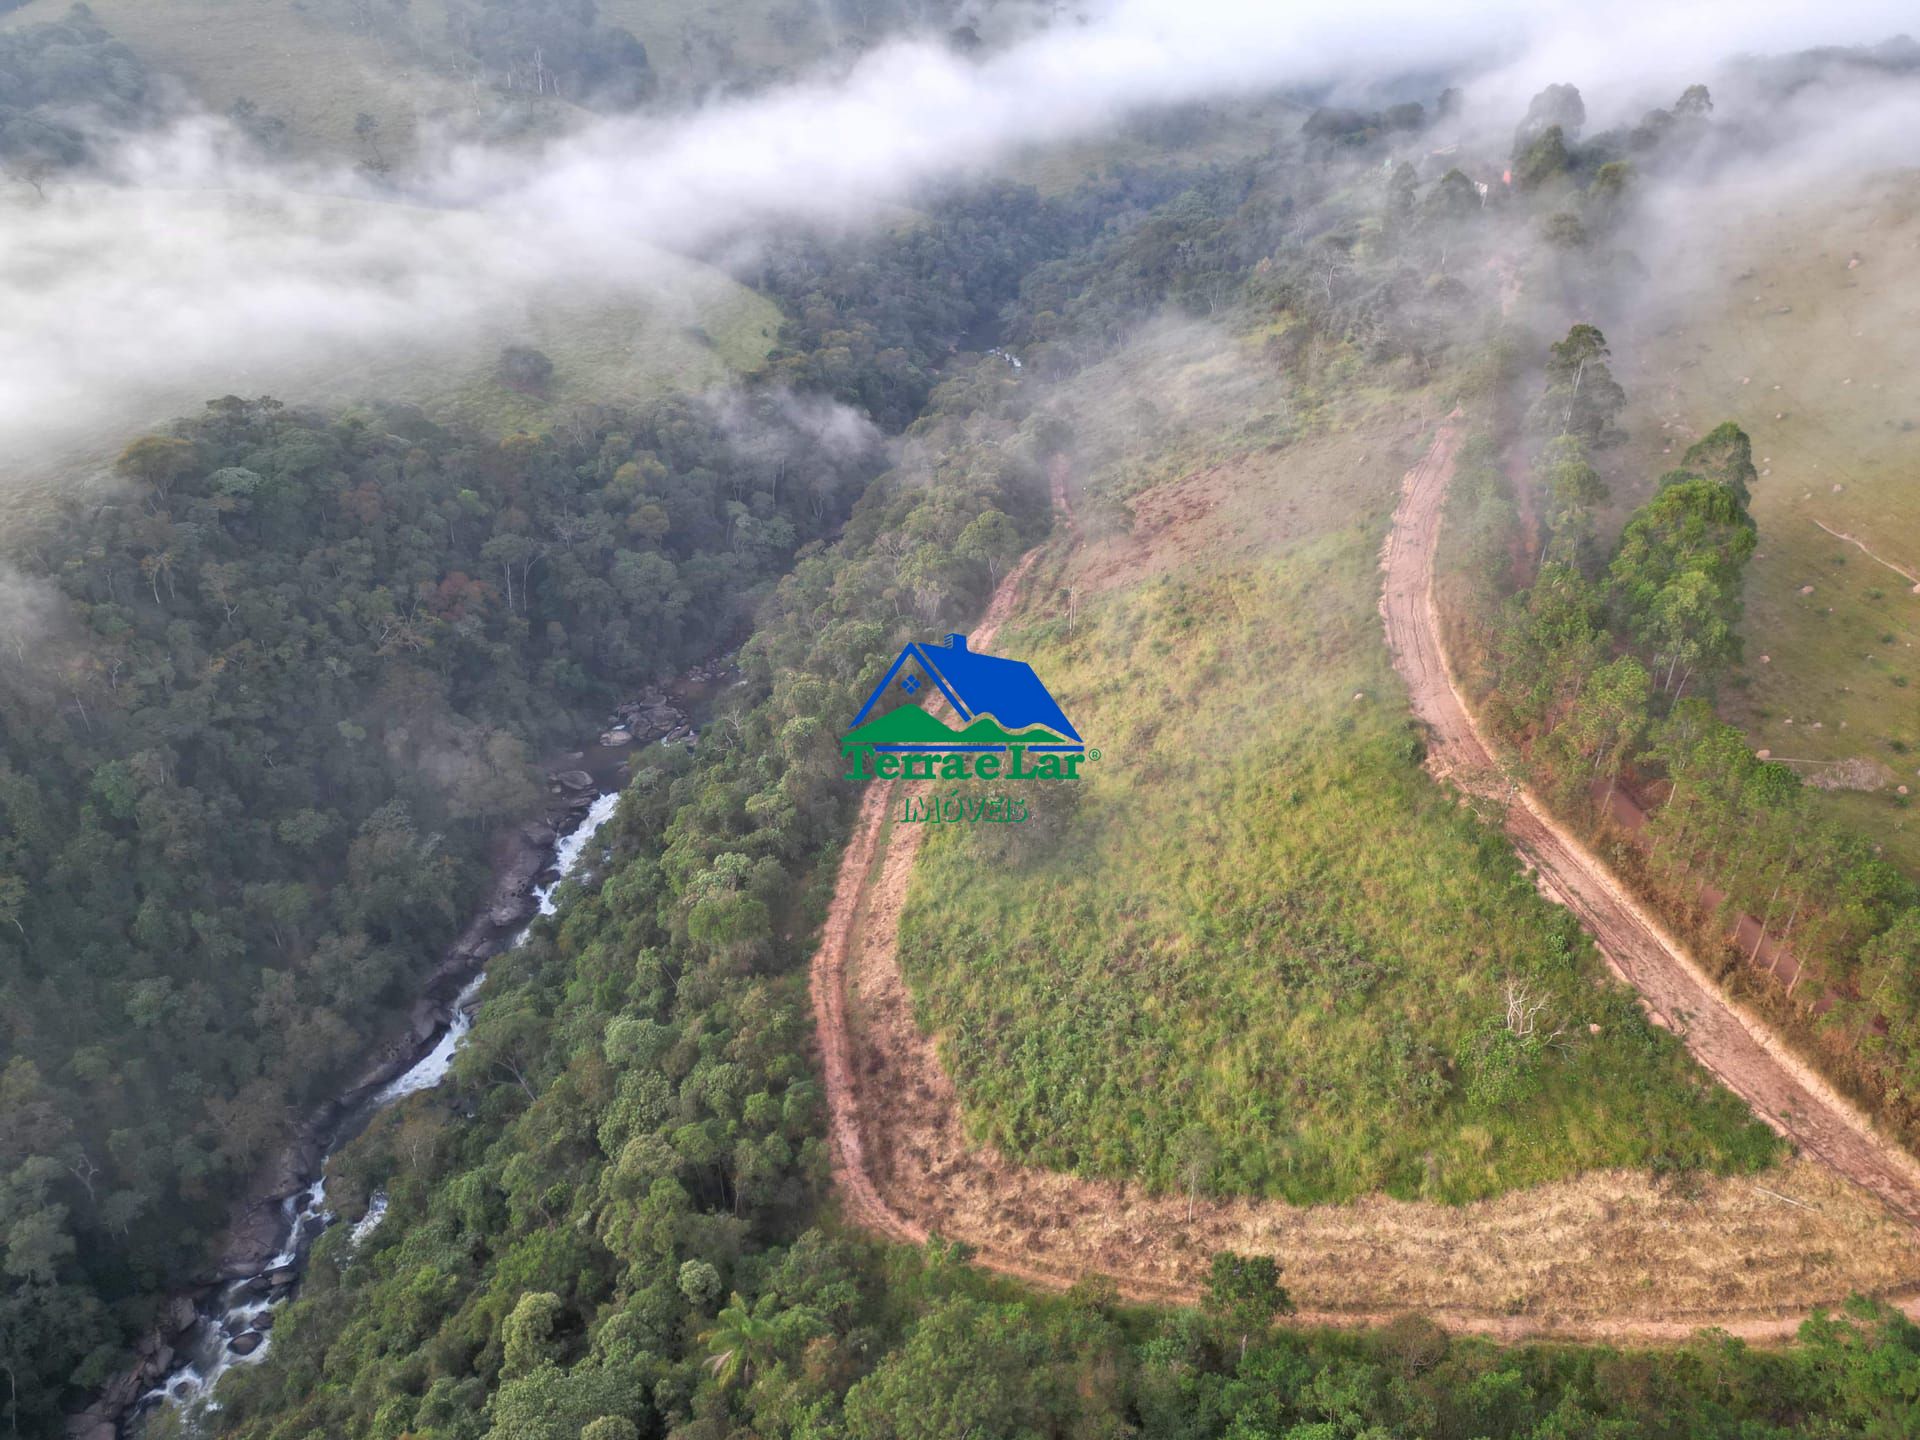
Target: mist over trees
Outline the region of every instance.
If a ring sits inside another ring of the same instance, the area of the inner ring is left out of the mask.
[[[129,127],[150,116],[152,102],[146,69],[135,54],[114,39],[83,6],[77,6],[61,20],[0,30],[0,169],[37,186],[52,169],[80,164],[93,150],[81,117],[111,126]]]

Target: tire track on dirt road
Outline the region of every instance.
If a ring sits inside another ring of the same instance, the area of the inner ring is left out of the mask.
[[[1920,1249],[1911,1230],[1812,1161],[1795,1160],[1759,1178],[1704,1179],[1695,1190],[1660,1185],[1643,1173],[1597,1172],[1461,1206],[1369,1196],[1349,1204],[1297,1207],[1269,1199],[1149,1194],[1134,1184],[1026,1167],[972,1141],[934,1039],[919,1029],[898,957],[899,922],[924,826],[887,823],[907,785],[870,783],[842,860],[810,978],[835,1186],[846,1221],[895,1242],[919,1246],[934,1234],[971,1246],[976,1265],[1041,1289],[1063,1290],[1090,1273],[1110,1277],[1130,1302],[1192,1304],[1212,1253],[1222,1249],[1274,1255],[1301,1309],[1296,1325],[1376,1325],[1418,1309],[1450,1329],[1511,1341],[1543,1336],[1646,1343],[1682,1341],[1705,1325],[1757,1342],[1790,1338],[1811,1304],[1832,1304],[1867,1289],[1920,1314]],[[1384,559],[1399,553],[1415,568],[1390,575],[1389,633],[1407,654],[1415,693],[1451,692],[1427,604],[1433,531],[1458,435],[1448,424],[1412,475]],[[1047,547],[1029,551],[999,585],[972,638],[984,650],[1019,607],[1039,565],[1079,545],[1068,512]],[[1455,725],[1457,745],[1435,745],[1436,760],[1476,774],[1493,767],[1469,725]],[[1055,506],[1066,513],[1065,476],[1053,475]]]

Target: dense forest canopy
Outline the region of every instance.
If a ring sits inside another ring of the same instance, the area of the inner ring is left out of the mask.
[[[536,808],[533,756],[576,738],[624,687],[662,676],[736,637],[750,589],[841,512],[869,462],[827,449],[771,406],[750,422],[778,433],[779,467],[739,444],[712,411],[683,404],[498,444],[455,435],[404,412],[329,417],[233,398],[125,452],[123,491],[41,537],[24,572],[38,608],[12,620],[0,735],[0,891],[9,1111],[39,1117],[8,1135],[7,1255],[14,1303],[61,1314],[70,1331],[113,1330],[91,1295],[136,1293],[191,1271],[232,1190],[391,1019],[479,891],[489,830]]]

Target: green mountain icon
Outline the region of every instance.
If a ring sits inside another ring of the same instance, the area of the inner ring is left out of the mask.
[[[842,751],[865,745],[992,745],[1015,744],[1027,745],[1064,743],[1061,736],[1045,727],[1036,725],[1018,732],[1007,731],[992,715],[979,716],[959,733],[912,702],[906,703],[847,733],[841,740]]]
[[[1037,724],[1017,732],[1009,731],[1002,727],[994,716],[989,714],[978,717],[956,736],[959,743],[974,744],[1010,744],[1033,745],[1066,743],[1060,734]]]
[[[952,744],[959,738],[951,728],[913,703],[906,703],[847,733],[841,740],[842,750],[861,745],[900,744]]]

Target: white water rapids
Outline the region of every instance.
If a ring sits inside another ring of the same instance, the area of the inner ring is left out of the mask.
[[[137,1403],[136,1416],[164,1403],[183,1408],[215,1404],[210,1397],[221,1376],[234,1365],[255,1363],[269,1351],[273,1311],[293,1293],[310,1243],[336,1219],[326,1207],[324,1170],[302,1191],[282,1201],[285,1240],[280,1250],[256,1276],[229,1283],[180,1344],[181,1363]],[[447,1077],[458,1049],[472,1027],[478,992],[486,979],[484,971],[475,975],[450,1003],[446,1029],[430,1052],[375,1093],[369,1105],[373,1113],[407,1096],[439,1086]],[[618,791],[600,795],[578,823],[556,842],[552,866],[557,878],[533,891],[540,916],[557,914],[557,890],[579,865],[596,833],[611,817],[619,801]],[[356,1244],[379,1225],[387,1210],[387,1196],[375,1193],[364,1217],[353,1226],[352,1239]],[[523,944],[528,932],[523,930],[512,943]]]

